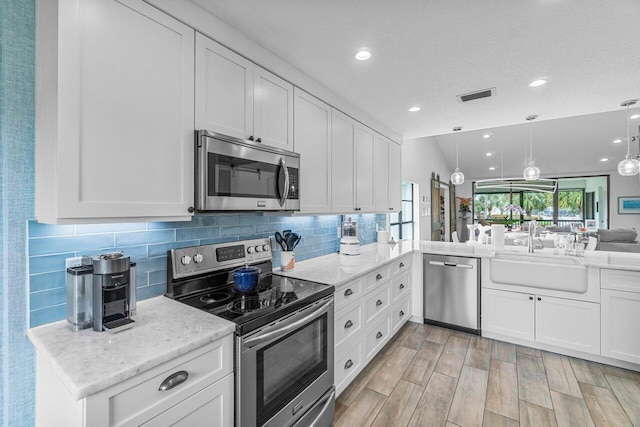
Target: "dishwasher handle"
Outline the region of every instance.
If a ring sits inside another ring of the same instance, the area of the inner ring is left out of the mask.
[[[473,265],[471,264],[461,264],[449,262],[435,261],[429,261],[429,264],[432,265],[448,267],[463,268],[469,269],[473,269]]]

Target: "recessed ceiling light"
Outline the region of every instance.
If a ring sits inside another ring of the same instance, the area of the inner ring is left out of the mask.
[[[536,87],[541,86],[547,83],[547,80],[545,79],[537,79],[539,80],[535,80],[530,83],[529,84],[530,87]]]
[[[614,142],[612,143],[617,144],[622,142],[622,140],[620,139],[616,139],[612,141]]]
[[[364,48],[360,48],[354,55],[354,57],[358,60],[362,61],[367,60],[371,57],[371,53],[368,49]]]
[[[409,112],[417,112],[421,110],[421,107],[417,106],[413,106],[408,109]]]
[[[487,158],[488,157],[490,157],[494,154],[490,152],[486,153]]]
[[[489,134],[484,134],[483,137],[485,139],[487,139],[491,137],[491,135]]]
[[[635,119],[640,118],[640,114],[635,114],[631,116],[630,115],[630,119]]]
[[[495,170],[495,167],[489,167],[490,172],[491,171]]]
[[[601,158],[600,160],[601,162],[605,162],[609,160],[608,158]]]

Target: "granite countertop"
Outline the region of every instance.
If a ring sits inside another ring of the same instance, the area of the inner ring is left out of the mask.
[[[223,319],[162,296],[138,302],[134,327],[115,334],[106,332],[98,333],[89,328],[75,333],[66,326],[66,320],[30,329],[28,335],[39,355],[48,359],[61,379],[76,400],[96,393],[116,384],[230,334],[235,331],[235,324]]]

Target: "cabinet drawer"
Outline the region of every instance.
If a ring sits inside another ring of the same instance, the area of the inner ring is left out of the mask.
[[[356,300],[362,295],[362,281],[363,280],[359,279],[340,286],[335,291],[335,309],[338,310]]]
[[[172,405],[186,398],[198,389],[210,385],[233,371],[233,340],[230,336],[215,342],[216,346],[203,354],[195,355],[191,358],[178,364],[170,362],[158,367],[156,374],[142,383],[132,381],[130,386],[109,399],[109,412],[111,416],[110,424],[117,425],[129,419],[136,414],[154,407],[166,407],[166,405]],[[186,381],[168,390],[160,391],[160,386],[171,376],[182,371],[189,373]]]
[[[411,257],[409,256],[395,261],[391,263],[390,270],[390,271],[391,276],[395,276],[394,275],[402,272],[409,271],[411,267]]]
[[[366,299],[365,308],[366,306],[366,319],[367,323],[372,321],[383,313],[390,304],[390,289],[388,285],[384,285],[384,286],[374,291],[373,294]]]
[[[390,277],[390,267],[384,267],[373,272],[369,274],[365,277],[365,286],[367,291],[372,289]]]
[[[640,292],[640,272],[638,271],[615,270],[611,269],[601,269],[601,288],[619,290],[631,292]]]
[[[392,297],[393,302],[397,301],[404,296],[410,293],[409,283],[410,277],[408,271],[406,274],[402,274],[399,276],[392,279],[391,287]]]
[[[345,352],[337,355],[334,368],[335,372],[335,382],[338,395],[349,384],[362,368],[364,360],[363,344],[360,339],[355,345]]]
[[[356,334],[363,330],[363,322],[364,318],[363,313],[363,301],[355,301],[355,302],[335,313],[334,332],[336,352],[340,351],[339,347]]]
[[[410,315],[410,301],[409,294],[394,305],[391,313],[392,331],[395,334],[398,329],[409,319]]]
[[[390,332],[390,325],[391,321],[389,316],[386,316],[370,330],[366,337],[366,359],[369,360],[382,348],[389,338]]]
[[[637,327],[640,323],[640,293],[634,293],[603,289],[601,293],[602,297],[602,314],[601,333],[602,355],[629,362],[640,364],[640,337],[637,331]]]

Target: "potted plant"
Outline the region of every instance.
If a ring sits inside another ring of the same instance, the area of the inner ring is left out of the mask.
[[[466,218],[469,213],[470,213],[471,209],[471,204],[472,198],[470,198],[458,197],[459,201],[459,211],[461,214],[461,218]]]

